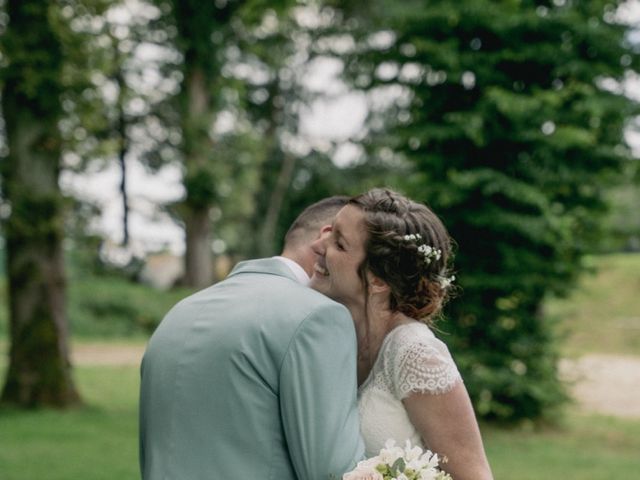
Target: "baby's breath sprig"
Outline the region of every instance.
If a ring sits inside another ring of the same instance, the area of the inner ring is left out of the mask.
[[[451,285],[455,279],[455,275],[452,275],[448,277],[439,277],[439,281],[441,289],[443,290],[451,286]]]
[[[410,242],[414,243],[418,246],[417,251],[422,255],[423,259],[427,265],[431,263],[434,259],[439,260],[442,255],[442,251],[424,243],[422,243],[422,238],[420,234],[408,234],[403,237],[404,242]]]

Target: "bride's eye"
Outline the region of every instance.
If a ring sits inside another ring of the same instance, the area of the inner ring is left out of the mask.
[[[338,250],[344,251],[345,249],[344,247],[336,237],[334,237],[334,242]]]

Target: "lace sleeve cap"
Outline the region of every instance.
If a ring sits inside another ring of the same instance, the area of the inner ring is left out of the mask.
[[[389,376],[392,380],[394,395],[399,399],[404,399],[412,393],[444,394],[448,392],[462,379],[446,345],[434,336],[432,332],[424,325],[418,325],[424,328],[407,328],[396,337],[390,346],[390,361],[386,366]]]

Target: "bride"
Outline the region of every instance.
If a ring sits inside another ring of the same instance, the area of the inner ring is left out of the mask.
[[[469,396],[455,364],[445,344],[436,338],[430,328],[432,320],[441,308],[453,279],[448,270],[451,242],[445,227],[431,210],[390,190],[375,189],[353,198],[338,214],[332,226],[311,246],[319,257],[311,283],[312,287],[346,306],[354,319],[358,338],[358,397],[362,432],[368,457],[376,455],[390,437],[402,446],[407,439],[449,459],[442,467],[457,480],[486,480],[492,477]]]

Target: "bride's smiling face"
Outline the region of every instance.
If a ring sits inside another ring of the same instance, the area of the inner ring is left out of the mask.
[[[348,205],[339,211],[330,230],[326,231],[321,237],[312,244],[312,248],[318,257],[311,280],[310,286],[320,292],[348,307],[364,304],[364,287],[358,273],[358,268],[366,256],[364,246],[367,234],[365,228],[363,211],[357,207]]]

